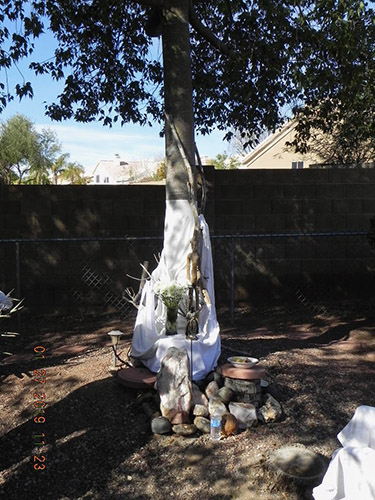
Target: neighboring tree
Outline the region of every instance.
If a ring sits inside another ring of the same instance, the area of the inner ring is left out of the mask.
[[[59,184],[58,183],[59,176],[64,172],[67,166],[67,161],[70,155],[67,153],[60,155],[54,162],[51,166],[50,169],[52,177],[52,183],[55,185]]]
[[[304,139],[298,131],[294,141],[289,145],[289,149],[298,152],[307,153],[311,153],[315,156],[320,158],[322,164],[331,165],[339,165],[358,164],[375,161],[375,135],[369,135],[369,126],[374,118],[366,109],[361,112],[352,110],[343,119],[333,124],[324,132],[320,130],[310,130],[308,138]]]
[[[63,180],[68,181],[69,184],[80,185],[84,184],[88,184],[91,178],[85,175],[85,171],[82,165],[75,162],[68,162],[60,174],[60,178]]]
[[[61,154],[62,149],[62,145],[58,139],[56,132],[48,128],[43,128],[39,136],[40,141],[40,145],[39,170],[43,169],[46,173],[46,177],[48,178],[50,184],[50,178],[51,170],[53,165]]]
[[[57,154],[61,151],[61,146],[57,139],[56,134],[49,129],[43,129],[41,133],[37,132],[33,123],[27,117],[17,114],[0,125],[0,171],[5,183],[9,183],[50,184],[49,171]]]
[[[218,154],[214,160],[213,159],[212,163],[216,169],[220,169],[221,170],[226,169],[230,170],[231,169],[236,169],[240,166],[240,162],[237,157],[231,156],[231,157],[226,153],[222,153],[224,154]]]
[[[66,155],[61,155],[61,149],[62,147],[55,132],[48,128],[44,128],[38,136],[39,138],[39,150],[36,163],[31,166],[30,172],[26,182],[29,184],[51,184],[51,179],[53,176],[53,166],[60,156],[67,156]]]
[[[7,173],[6,171],[2,169],[1,164],[0,167],[0,185],[2,184],[6,184],[7,182]]]
[[[259,136],[255,137],[245,132],[241,132],[237,130],[232,130],[233,134],[226,149],[226,153],[230,156],[235,156],[239,155],[242,156],[247,154],[251,152],[253,148],[266,139],[270,135],[270,131],[264,130]]]
[[[375,135],[375,95],[373,91],[375,74],[375,35],[374,10],[367,6],[374,3],[356,2],[344,0],[337,0],[333,2],[326,2],[327,8],[334,7],[331,13],[327,12],[322,16],[325,7],[317,9],[316,16],[310,17],[310,11],[303,16],[309,44],[319,42],[320,49],[315,56],[310,53],[305,63],[306,70],[301,80],[303,90],[299,104],[293,110],[298,123],[296,130],[297,134],[293,143],[297,151],[303,153],[308,151],[310,142],[328,136],[328,142],[332,141],[333,147],[338,147],[338,154],[333,156],[322,151],[322,155],[339,163],[356,161],[363,158],[359,151],[362,146],[369,149],[370,155]],[[320,23],[316,24],[316,19],[320,17]],[[309,80],[310,86],[305,85]]]
[[[166,159],[164,158],[163,160],[158,163],[156,172],[154,173],[152,177],[154,181],[160,181],[166,179]]]
[[[48,171],[44,168],[36,168],[35,170],[33,169],[30,170],[30,175],[21,183],[32,185],[42,185],[51,184],[50,176]]]
[[[17,114],[1,125],[0,132],[0,167],[8,184],[13,181],[15,175],[19,184],[28,176],[33,168],[36,169],[40,158],[41,148],[39,137],[32,123],[29,119],[22,115]]]

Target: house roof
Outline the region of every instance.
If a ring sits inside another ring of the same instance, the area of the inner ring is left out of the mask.
[[[253,150],[249,153],[243,157],[240,168],[246,168],[251,167],[252,163],[253,163],[273,147],[279,142],[283,140],[287,134],[288,134],[295,128],[297,124],[296,120],[290,120],[283,125],[280,129],[271,134],[263,141]]]
[[[157,169],[157,162],[151,160],[131,161],[128,162],[116,160],[100,160],[95,167],[91,175],[93,178],[93,183],[95,183],[95,175],[100,174],[109,177],[109,183],[126,183],[135,181],[151,175]]]
[[[91,175],[93,178],[98,172],[102,173],[104,172],[114,180],[118,180],[126,178],[126,168],[127,163],[123,162],[119,162],[114,160],[100,160],[95,167]]]

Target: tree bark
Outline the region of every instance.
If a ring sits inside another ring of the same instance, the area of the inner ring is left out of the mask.
[[[165,125],[165,145],[167,165],[166,172],[166,200],[189,200],[191,191],[192,200],[196,201],[194,122],[193,108],[189,24],[189,0],[168,0],[164,2],[162,35],[163,43],[164,91],[166,120]],[[186,162],[186,158],[193,172],[193,185],[189,189],[189,176]],[[179,140],[176,138],[176,132]]]

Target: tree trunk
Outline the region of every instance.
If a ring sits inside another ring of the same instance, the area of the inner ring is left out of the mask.
[[[171,347],[185,349],[190,357],[191,378],[199,381],[215,368],[220,354],[220,338],[214,302],[213,269],[208,227],[204,220],[200,220],[197,213],[194,130],[189,28],[188,21],[188,0],[164,0],[162,33],[163,41],[164,87],[165,110],[166,186],[166,205],[163,249],[158,267],[152,272],[152,280],[148,280],[143,290],[134,331],[132,346],[133,356],[140,359],[144,365],[154,372],[159,372],[167,350]],[[167,307],[160,298],[155,302],[154,282],[159,282],[166,284],[173,281],[185,286],[187,279],[187,269],[190,265],[193,242],[200,252],[204,251],[203,267],[210,291],[211,300],[192,312],[189,304],[185,304],[185,315],[179,314],[173,333],[169,327]],[[196,236],[201,230],[205,238],[197,240]]]
[[[187,160],[191,166],[194,180],[192,188],[192,198],[196,201],[195,171],[194,164],[195,152],[191,70],[190,41],[188,18],[189,0],[169,0],[164,2],[162,35],[163,43],[164,86],[165,98],[165,112],[167,117],[165,125],[165,144],[167,165],[166,172],[166,200],[189,200],[189,190],[188,186],[189,178],[185,160],[181,151],[181,144]],[[176,137],[176,132],[180,140],[180,146]]]

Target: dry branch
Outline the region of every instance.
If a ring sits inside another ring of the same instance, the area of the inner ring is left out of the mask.
[[[140,283],[139,288],[137,294],[133,288],[129,287],[124,290],[123,297],[127,302],[131,304],[138,309],[139,307],[139,303],[143,288],[148,277],[152,277],[151,276],[148,270],[149,264],[148,260],[141,264],[142,270],[142,274],[140,280],[139,278]],[[139,279],[136,278],[129,276],[133,279]]]

